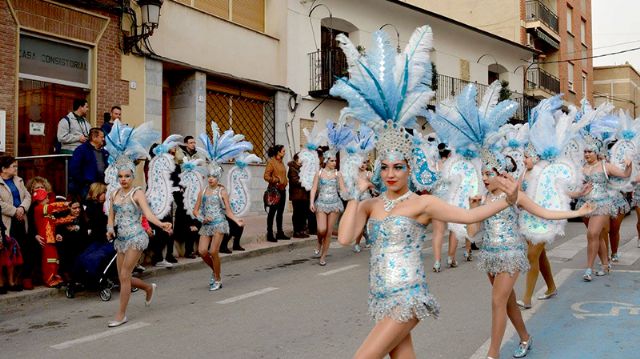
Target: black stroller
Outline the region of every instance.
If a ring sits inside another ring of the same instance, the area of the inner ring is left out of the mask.
[[[107,242],[99,243],[94,242],[87,247],[80,256],[76,259],[73,270],[72,275],[73,280],[68,284],[65,293],[68,298],[74,298],[76,293],[80,290],[84,289],[93,290],[98,290],[99,296],[103,301],[110,301],[112,294],[112,289],[116,287],[117,279],[116,259],[117,255],[112,243]]]

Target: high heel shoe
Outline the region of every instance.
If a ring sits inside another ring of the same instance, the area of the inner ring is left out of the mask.
[[[520,342],[519,346],[518,347],[514,352],[513,357],[516,358],[520,358],[525,357],[532,347],[532,336],[529,336],[528,340]]]
[[[145,306],[148,307],[150,306],[156,293],[157,288],[157,284],[155,283],[153,283],[151,284],[152,288],[151,295],[148,300],[145,300]]]
[[[552,292],[548,294],[544,293],[544,294],[537,297],[538,300],[546,300],[554,297],[557,296],[558,292],[557,289]]]
[[[526,304],[521,300],[517,300],[516,302],[518,306],[521,310],[527,310],[532,308],[532,305],[530,304]]]
[[[448,267],[452,268],[456,268],[458,265],[457,261],[452,257],[448,257],[447,259],[447,263]]]
[[[610,274],[610,264],[607,266],[601,266],[601,268],[597,271],[596,271],[595,275],[598,276],[602,276]]]
[[[433,266],[433,272],[437,272],[435,273],[441,272],[441,265],[440,261],[435,261],[435,262]]]
[[[590,268],[586,269],[584,274],[583,275],[583,280],[587,282],[591,282],[592,280],[592,270],[593,269]]]
[[[473,261],[472,251],[471,250],[467,252],[463,252],[465,253],[463,254],[465,259],[469,262]]]

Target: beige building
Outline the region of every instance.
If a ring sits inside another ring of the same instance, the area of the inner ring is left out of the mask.
[[[592,102],[593,65],[591,59],[584,59],[592,55],[591,18],[591,0],[456,0],[440,1],[418,0],[403,0],[408,3],[458,20],[515,42],[529,46],[538,52],[534,63],[528,64],[522,69],[526,71],[526,77],[523,71],[517,70],[526,84],[526,94],[538,100],[560,93],[564,94],[565,103],[578,104],[584,96]]]
[[[594,67],[594,100],[596,106],[607,101],[612,103],[617,109],[621,109],[627,112],[634,118],[640,117],[640,73],[632,66],[628,63],[623,65],[605,66]]]

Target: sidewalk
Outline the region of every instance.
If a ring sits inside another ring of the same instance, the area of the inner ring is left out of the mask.
[[[302,247],[313,246],[316,242],[316,236],[304,239],[281,240],[276,243],[266,242],[266,214],[256,214],[243,217],[245,228],[240,244],[247,250],[243,251],[235,251],[231,254],[221,254],[221,262],[224,263],[278,252],[287,251]],[[65,289],[37,287],[33,290],[24,290],[20,292],[10,292],[4,295],[0,295],[0,305],[21,305],[44,298],[57,296],[65,300]],[[180,257],[174,267],[166,268],[147,266],[141,278],[155,277],[172,274],[176,272],[204,268],[205,265],[200,258],[190,259]],[[283,226],[287,235],[291,234],[290,228],[292,228],[290,212],[285,212],[283,219]]]

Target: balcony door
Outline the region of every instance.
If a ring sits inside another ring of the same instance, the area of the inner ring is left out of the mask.
[[[335,76],[340,77],[346,76],[346,59],[336,40],[337,34],[342,34],[348,37],[350,35],[346,32],[330,28],[331,27],[321,26],[321,43],[322,63],[322,89],[328,89],[333,85]]]

